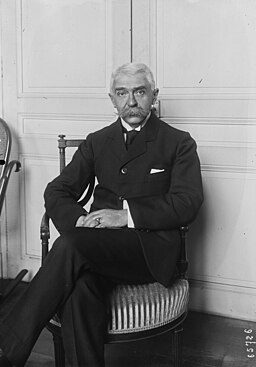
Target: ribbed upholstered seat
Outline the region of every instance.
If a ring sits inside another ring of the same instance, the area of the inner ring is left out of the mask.
[[[180,227],[181,244],[180,256],[177,263],[177,270],[178,278],[167,288],[158,283],[154,283],[141,285],[117,285],[109,296],[109,323],[106,343],[112,343],[127,342],[146,338],[156,336],[164,332],[170,332],[173,336],[173,346],[172,351],[174,355],[174,367],[182,367],[182,350],[181,335],[183,328],[183,322],[186,318],[187,312],[189,293],[189,286],[188,282],[185,278],[188,263],[186,257],[186,248],[185,243],[187,227]],[[52,333],[54,342],[55,358],[55,367],[65,367],[65,354],[62,342],[61,329],[61,323],[56,315],[47,325],[48,330]],[[50,233],[49,228],[49,218],[45,213],[42,219],[40,231],[42,243],[42,262],[48,254]],[[59,143],[60,161],[60,172],[65,166],[65,151],[66,147],[77,147],[83,140],[78,140],[64,139],[65,135],[60,135]],[[85,195],[81,205],[87,202],[93,190],[93,182]]]
[[[118,285],[113,291],[110,297],[109,306],[111,310],[108,329],[108,334],[119,334],[139,332],[163,326],[174,321],[186,312],[188,303],[189,291],[188,281],[184,279],[177,279],[168,289],[159,283],[153,283],[141,285]],[[57,327],[61,327],[61,323],[56,315],[50,322]]]
[[[120,285],[115,288],[112,294],[110,302],[111,312],[111,316],[109,322],[108,334],[133,333],[159,327],[175,320],[185,312],[187,308],[189,292],[188,281],[184,279],[178,279],[171,287],[167,288],[158,283],[154,283],[142,285]]]

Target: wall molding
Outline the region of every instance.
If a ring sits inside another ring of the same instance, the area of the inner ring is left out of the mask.
[[[247,175],[245,174],[250,174],[255,175],[256,173],[256,167],[238,166],[227,165],[207,164],[202,164],[201,167],[202,172],[224,173],[240,174]]]
[[[256,288],[251,288],[232,285],[195,280],[190,280],[190,302],[189,306],[190,310],[208,313],[255,322],[256,320]]]
[[[256,118],[229,118],[225,117],[221,118],[201,117],[196,118],[188,117],[163,117],[163,120],[167,122],[170,125],[182,130],[191,131],[192,135],[196,135],[196,142],[200,147],[209,146],[213,147],[228,148],[251,149],[256,148]]]
[[[207,275],[193,274],[189,274],[189,278],[192,283],[196,283],[199,282],[203,284],[205,283],[214,284],[220,286],[236,287],[237,289],[241,288],[246,289],[251,289],[255,290],[255,295],[256,293],[256,281],[252,281],[235,278],[228,278],[220,276]]]
[[[75,133],[76,136],[80,136],[84,137],[84,133],[86,130],[86,124],[90,123],[102,125],[103,124],[108,124],[115,121],[116,117],[114,114],[97,115],[81,114],[82,115],[74,114],[70,114],[48,113],[25,113],[27,114],[20,113],[18,116],[18,129],[19,137],[22,138],[31,137],[40,134],[40,139],[43,138],[53,137],[56,138],[56,132],[52,133],[48,131],[44,131],[43,127],[39,132],[37,129],[26,131],[26,123],[31,123],[31,121],[39,121],[57,122],[61,121],[65,122],[69,124],[74,121],[82,124],[83,128],[79,134]],[[70,136],[69,131],[63,131],[62,131]],[[61,131],[58,131],[57,134],[61,134]],[[72,128],[72,125],[69,126]]]
[[[109,76],[112,69],[112,59],[110,54],[112,49],[111,40],[112,23],[111,21],[112,9],[113,5],[111,1],[104,4],[105,8],[105,46],[105,63],[104,63],[106,71],[105,77],[102,85],[96,86],[92,85],[74,86],[70,86],[46,85],[48,86],[40,85],[31,86],[26,82],[26,78],[24,65],[25,63],[24,56],[24,32],[27,31],[23,21],[24,17],[26,16],[24,8],[24,0],[16,0],[16,25],[17,53],[17,68],[18,90],[18,97],[23,98],[38,98],[47,96],[52,97],[56,97],[63,98],[61,97],[82,98],[92,98],[96,96],[102,98],[106,96],[108,92]]]
[[[238,92],[231,92],[228,88],[226,89],[230,91],[225,92],[219,87],[218,92],[214,91],[208,92],[199,88],[190,88],[196,91],[193,93],[191,92],[189,93],[186,88],[168,88],[171,90],[169,94],[163,92],[165,88],[160,87],[160,93],[159,97],[164,100],[221,100],[219,101],[228,100],[232,101],[237,100],[256,100],[256,89],[249,93],[247,89],[240,88],[236,88],[240,91]],[[203,90],[199,93],[198,90]],[[241,91],[244,90],[244,92]]]
[[[203,125],[212,125],[216,126],[220,125],[229,126],[256,126],[256,118],[242,118],[228,117],[230,118],[224,117],[188,117],[184,118],[178,117],[164,117],[164,121],[165,120],[172,122],[173,122],[178,125],[188,124]]]

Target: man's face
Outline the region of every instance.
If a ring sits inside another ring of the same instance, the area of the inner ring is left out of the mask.
[[[153,91],[150,84],[144,74],[145,73],[137,73],[134,75],[119,74],[116,78],[114,82],[114,93],[109,95],[113,104],[117,109],[119,116],[123,118],[125,122],[134,128],[138,126],[142,123],[149,113],[152,105],[155,102],[158,92],[157,88]]]

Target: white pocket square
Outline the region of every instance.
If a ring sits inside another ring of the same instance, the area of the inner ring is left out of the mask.
[[[163,172],[166,170],[164,169],[157,169],[153,168],[150,170],[150,174],[153,174]]]

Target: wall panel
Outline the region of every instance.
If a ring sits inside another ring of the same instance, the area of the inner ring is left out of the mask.
[[[247,0],[241,2],[233,0],[218,1],[214,0],[198,1],[180,0],[158,1],[157,36],[157,41],[158,83],[164,94],[178,94],[183,93],[208,95],[213,93],[220,94],[227,94],[247,93],[255,95],[256,87],[256,72],[255,68],[256,58],[256,49],[252,47],[255,37],[256,20],[254,15],[255,5],[253,1]]]
[[[39,227],[44,210],[43,194],[45,187],[45,177],[55,177],[59,168],[58,160],[53,156],[42,155],[38,154],[34,156],[31,154],[22,154],[20,158],[22,165],[22,180],[21,184],[22,190],[21,207],[24,214],[21,219],[22,256],[29,261],[29,259],[35,259],[40,260],[41,250],[39,243]],[[54,234],[50,237],[55,238]]]

